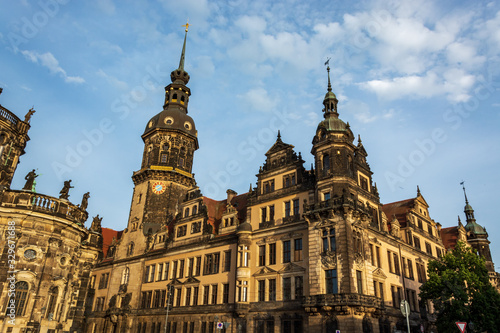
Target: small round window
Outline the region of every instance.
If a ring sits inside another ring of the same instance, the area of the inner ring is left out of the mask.
[[[174,119],[171,117],[166,117],[164,121],[165,121],[165,124],[170,125],[172,125],[174,123]]]
[[[186,121],[184,124],[184,126],[187,130],[191,130],[192,126],[190,122]]]
[[[28,250],[24,251],[24,257],[29,260],[32,260],[36,258],[36,254],[37,254],[35,250],[31,249],[26,249]]]
[[[67,258],[65,257],[61,257],[60,260],[60,264],[64,266],[64,264],[65,266],[67,262]]]

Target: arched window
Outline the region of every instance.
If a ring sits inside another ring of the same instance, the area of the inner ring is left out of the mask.
[[[194,206],[193,209],[192,214],[195,215],[197,214],[197,206]]]
[[[131,256],[133,255],[134,247],[134,243],[132,242],[128,245],[127,252],[127,256]]]
[[[189,207],[185,209],[185,212],[184,217],[188,217],[189,215],[190,210]]]
[[[50,320],[54,320],[56,315],[57,305],[58,291],[59,293],[58,287],[54,286],[50,288],[48,295],[48,299],[46,311],[46,317]]]
[[[330,159],[328,154],[324,154],[323,157],[323,165],[322,163],[323,169],[323,175],[325,175],[329,172],[330,166]]]
[[[172,102],[177,102],[177,97],[178,99],[177,94],[178,93],[174,93],[172,97]]]
[[[122,275],[121,284],[123,285],[127,285],[129,281],[130,270],[129,267],[126,267],[123,272]]]
[[[185,99],[185,97],[183,96],[182,95],[180,100],[182,105],[183,103],[184,105]]]
[[[15,296],[9,299],[9,304],[15,304],[14,308],[7,306],[6,314],[14,314],[17,316],[21,316],[24,314],[25,306],[26,306],[29,287],[28,283],[24,281],[20,281],[15,284]]]

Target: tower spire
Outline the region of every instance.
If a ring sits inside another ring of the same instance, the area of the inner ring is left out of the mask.
[[[325,63],[327,67],[328,84],[327,91],[323,103],[324,107],[323,111],[324,113],[324,117],[326,118],[333,114],[334,116],[338,118],[337,107],[338,100],[337,100],[336,96],[332,91],[331,81],[330,76],[330,70],[329,63],[330,59],[329,57]]]
[[[177,69],[184,71],[185,54],[187,35],[190,24],[187,22],[186,24],[181,27],[185,27],[185,34],[183,46],[181,55],[180,59],[179,68]]]

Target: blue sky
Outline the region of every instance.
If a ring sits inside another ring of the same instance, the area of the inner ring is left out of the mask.
[[[106,227],[122,229],[126,226],[133,186],[131,174],[140,168],[143,149],[141,137],[148,120],[162,109],[165,87],[170,81],[169,74],[178,64],[184,33],[182,26],[189,19],[190,26],[186,56],[186,69],[191,76],[189,114],[195,121],[201,146],[195,155],[194,174],[203,194],[222,200],[228,187],[242,194],[256,181],[255,175],[265,159],[264,154],[274,142],[279,128],[283,139],[301,152],[307,166],[312,163],[311,142],[319,121],[327,82],[324,62],[330,57],[333,90],[338,96],[340,118],[349,122],[354,133],[361,135],[383,204],[415,197],[417,184],[430,206],[430,216],[445,227],[457,225],[457,214],[464,221],[464,200],[460,182],[464,179],[477,221],[489,231],[494,262],[500,266],[500,242],[494,237],[500,233],[495,194],[499,185],[500,99],[500,5],[494,2],[422,1],[269,1],[212,1],[200,0],[169,1],[76,1],[72,0],[10,1],[1,0],[0,5],[0,86],[4,88],[0,103],[21,117],[34,105],[36,112],[31,121],[30,140],[13,183],[13,188],[23,188],[25,175],[33,168],[38,168],[37,192],[58,196],[64,180],[72,178],[75,188],[70,191],[70,200],[78,204],[84,192],[90,191],[89,211],[92,216],[100,214]]]

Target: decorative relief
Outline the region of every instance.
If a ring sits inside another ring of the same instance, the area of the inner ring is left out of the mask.
[[[361,254],[359,253],[355,253],[354,257],[354,261],[357,266],[359,267],[357,268],[363,268],[364,264],[364,260]]]
[[[326,269],[335,269],[337,268],[336,255],[332,252],[328,252],[321,256],[321,258],[322,266]]]

